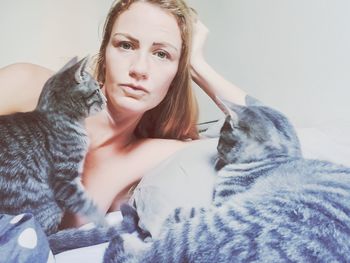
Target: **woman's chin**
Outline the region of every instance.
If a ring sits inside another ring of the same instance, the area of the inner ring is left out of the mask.
[[[128,113],[142,114],[152,108],[148,103],[137,98],[129,96],[122,96],[124,97],[119,97],[116,101],[116,107],[117,111],[130,112]]]

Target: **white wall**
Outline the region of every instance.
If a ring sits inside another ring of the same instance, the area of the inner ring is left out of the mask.
[[[350,122],[350,14],[350,1],[346,0],[200,0],[188,0],[198,11],[202,19],[211,30],[208,41],[207,50],[208,59],[213,66],[227,78],[267,104],[276,107],[284,112],[299,126],[311,126],[330,123]],[[210,110],[210,114],[215,111]]]
[[[350,36],[350,1],[346,0],[187,0],[198,12],[202,20],[210,30],[206,50],[207,59],[221,74],[267,104],[282,110],[299,126],[313,126],[324,123],[350,121],[350,107],[348,103],[350,96]],[[104,18],[113,0],[0,0],[0,67],[16,62],[25,61],[40,64],[53,69],[58,69],[70,57],[97,53],[101,37]],[[206,121],[222,115],[210,100],[197,89],[201,110],[200,121]]]
[[[55,70],[60,68],[68,59],[76,55],[82,57],[88,54],[92,55],[97,54],[102,34],[104,20],[111,4],[112,0],[16,0],[0,0],[0,33],[1,31],[0,67],[17,62],[30,62],[42,65]]]

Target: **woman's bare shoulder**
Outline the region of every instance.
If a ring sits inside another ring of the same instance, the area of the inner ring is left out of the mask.
[[[29,63],[17,63],[6,66],[0,69],[0,89],[2,95],[0,99],[0,114],[7,114],[19,111],[28,111],[34,109],[45,81],[54,73],[51,70],[41,66]]]
[[[199,140],[194,140],[184,141],[172,139],[163,139],[152,138],[148,139],[144,139],[139,147],[140,153],[142,152],[142,154],[147,153],[149,158],[154,158],[159,160],[163,160],[170,156],[171,155],[184,148],[197,142]]]

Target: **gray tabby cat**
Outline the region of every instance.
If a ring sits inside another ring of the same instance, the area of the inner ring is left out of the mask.
[[[45,83],[35,110],[29,112],[0,116],[0,213],[16,215],[27,212],[32,213],[48,235],[56,232],[60,223],[64,210],[68,210],[74,213],[80,213],[99,223],[104,222],[103,217],[85,192],[80,181],[80,175],[88,144],[88,140],[84,125],[85,118],[103,109],[106,104],[106,100],[100,89],[98,84],[85,69],[88,59],[83,59],[78,63],[76,57]]]
[[[274,110],[254,103],[254,105],[246,107],[229,104],[229,108],[235,113],[227,117],[222,129],[218,145],[218,159],[217,166],[219,170],[216,181],[213,206],[209,208],[194,208],[189,210],[177,209],[163,225],[161,233],[150,243],[145,243],[140,240],[136,240],[129,235],[118,235],[111,242],[105,253],[104,262],[108,263],[115,262],[237,262],[350,262],[350,168],[324,161],[303,159],[296,133],[286,117]],[[134,251],[135,241],[140,247],[138,251]]]

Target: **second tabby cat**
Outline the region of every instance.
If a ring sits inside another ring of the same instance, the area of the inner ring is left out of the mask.
[[[104,257],[104,263],[139,262],[199,262],[203,263],[222,262],[350,262],[350,168],[325,161],[304,159],[301,154],[298,138],[292,126],[284,116],[275,110],[261,105],[248,97],[250,106],[246,107],[229,104],[229,110],[233,112],[232,116],[228,116],[222,128],[218,146],[218,174],[216,180],[213,206],[209,208],[177,209],[163,225],[159,236],[154,238],[153,242],[145,242],[128,234],[118,235],[110,242]],[[135,252],[135,243],[140,248]]]

